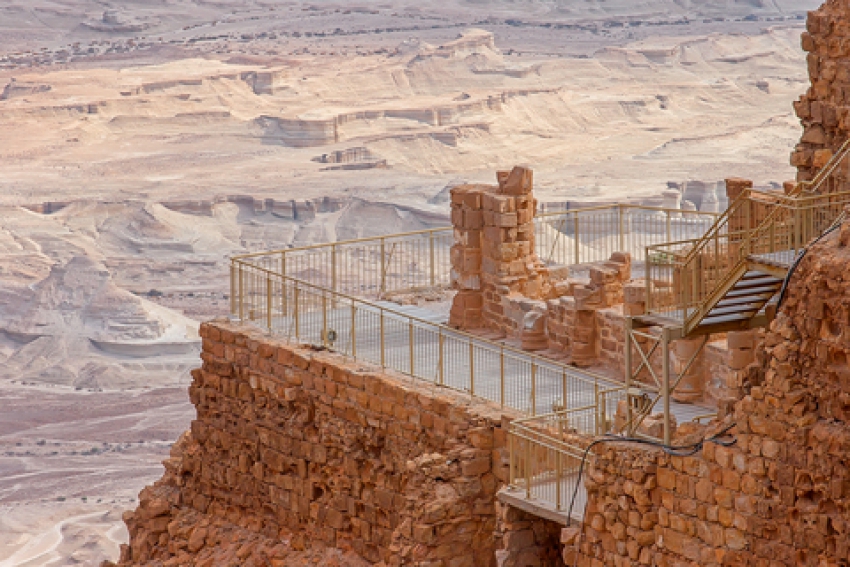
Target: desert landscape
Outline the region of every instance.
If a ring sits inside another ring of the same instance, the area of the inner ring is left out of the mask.
[[[89,564],[115,557],[127,536],[120,514],[133,507],[140,488],[162,475],[161,461],[194,415],[186,393],[190,370],[198,365],[198,322],[229,314],[229,255],[448,225],[448,188],[460,182],[490,182],[493,170],[525,162],[534,166],[537,195],[545,206],[622,202],[657,204],[668,185],[690,190],[696,208],[724,177],[741,176],[775,188],[796,175],[787,160],[802,132],[791,103],[809,87],[800,39],[805,11],[821,4],[815,0],[618,1],[478,1],[369,3],[256,1],[95,2],[87,0],[11,0],[0,9],[0,287],[0,567]]]

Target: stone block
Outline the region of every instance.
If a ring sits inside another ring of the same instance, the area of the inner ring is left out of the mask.
[[[533,175],[531,169],[518,166],[513,168],[510,172],[498,172],[497,177],[500,193],[508,195],[527,195],[531,194],[533,186]]]

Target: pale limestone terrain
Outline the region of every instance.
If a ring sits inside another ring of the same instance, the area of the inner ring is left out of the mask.
[[[447,224],[446,187],[458,181],[492,181],[493,170],[524,162],[533,166],[541,202],[656,202],[669,182],[703,181],[710,186],[726,176],[749,176],[762,186],[794,177],[787,158],[801,132],[790,104],[807,86],[804,53],[799,49],[800,15],[818,1],[476,2],[392,3],[197,1],[96,3],[85,0],[10,0],[0,10],[0,346],[0,566],[62,565],[113,557],[125,535],[119,516],[142,486],[161,475],[159,460],[193,417],[185,393],[189,370],[197,364],[196,321],[228,313],[228,255]]]

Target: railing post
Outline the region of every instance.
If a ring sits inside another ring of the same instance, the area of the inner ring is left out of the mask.
[[[415,376],[414,372],[415,368],[414,361],[414,331],[413,320],[409,319],[409,359],[409,370],[411,376]]]
[[[272,291],[272,285],[271,276],[267,274],[266,285],[266,292],[267,300],[266,304],[267,314],[267,327],[271,333],[272,327],[272,312],[273,304],[272,300],[273,296]]]
[[[501,406],[504,407],[505,405],[505,371],[504,350],[504,346],[502,343],[500,346],[500,398]]]
[[[469,342],[469,356],[470,378],[470,395],[475,396],[475,374],[474,351],[474,344],[472,339],[470,337]]]
[[[327,313],[327,294],[323,292],[322,295],[322,334],[321,332],[322,340],[322,345],[327,349],[329,344],[328,336]]]
[[[568,398],[567,378],[566,367],[562,371],[562,410],[567,409],[570,405],[567,398]]]
[[[672,438],[671,424],[670,403],[671,394],[670,389],[670,366],[669,353],[670,333],[669,328],[665,327],[662,330],[662,371],[663,375],[662,379],[664,416],[663,426],[664,444],[669,446]]]
[[[646,303],[645,309],[646,313],[650,313],[653,307],[652,302],[651,284],[652,280],[652,267],[650,262],[651,256],[649,248],[648,246],[645,250],[645,273]]]
[[[600,393],[600,401],[597,409],[598,411],[597,423],[599,428],[597,435],[603,435],[608,432],[607,413],[607,401],[608,393],[604,391]]]
[[[629,398],[629,393],[632,385],[633,375],[632,348],[634,323],[632,317],[626,317],[625,322],[625,359],[624,363],[625,367],[625,381],[627,408],[626,422],[630,427],[633,419],[631,401]],[[630,432],[624,432],[629,434]]]
[[[378,295],[378,299],[382,298],[385,290],[386,282],[386,272],[387,270],[386,261],[385,238],[381,237],[380,240],[380,257],[381,277]]]
[[[444,369],[444,336],[442,332],[442,325],[438,329],[438,369],[439,385],[442,386],[445,384]]]
[[[435,248],[434,233],[429,231],[429,254],[430,276],[430,285],[432,288],[436,286],[436,277],[435,254]]]
[[[536,364],[533,360],[531,363],[531,410],[530,412],[532,416],[536,416]]]
[[[524,440],[525,450],[525,456],[524,467],[525,475],[526,497],[529,500],[531,496],[531,480],[532,476],[531,471],[531,442],[527,439]]]
[[[335,243],[331,245],[330,257],[331,269],[331,290],[335,292],[337,291],[337,264],[336,259],[337,255],[336,251],[337,247]]]
[[[557,450],[554,450],[556,462],[555,464],[556,472],[556,510],[560,511],[562,508],[561,496],[562,490],[561,484],[562,474],[562,459],[561,452]]]
[[[384,310],[381,308],[379,312],[380,316],[380,362],[382,367],[386,367],[385,356],[385,329]]]
[[[513,487],[515,486],[515,459],[516,459],[514,443],[514,437],[512,433],[512,427],[509,423],[508,430],[509,452],[509,485]]]
[[[281,316],[283,320],[288,316],[289,308],[288,296],[287,283],[287,277],[283,275],[281,283],[281,293],[282,297],[281,302]]]
[[[624,215],[624,205],[620,204],[618,205],[619,227],[619,251],[625,252],[625,238]]]
[[[241,262],[239,264],[239,277],[238,286],[239,317],[240,321],[244,321],[244,281],[243,266]]]
[[[236,297],[237,299],[236,290],[236,267],[235,262],[231,259],[230,270],[230,314],[235,317],[237,309],[236,304],[237,306]]]
[[[600,426],[598,417],[599,411],[600,395],[598,382],[594,382],[594,405],[595,409],[594,413],[596,417],[594,420],[594,435],[601,435]]]
[[[672,235],[671,218],[671,214],[670,210],[665,210],[666,220],[666,242],[672,242]]]
[[[577,212],[574,216],[574,264],[580,264],[580,231],[579,216]]]
[[[300,289],[297,283],[294,286],[294,317],[295,337],[300,340]]]
[[[356,308],[353,298],[351,301],[351,323],[350,327],[351,343],[351,349],[352,357],[356,359],[357,355],[356,316]]]

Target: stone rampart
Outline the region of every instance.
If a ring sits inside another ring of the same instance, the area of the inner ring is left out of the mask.
[[[186,565],[208,559],[217,565],[233,546],[220,540],[225,527],[240,541],[254,541],[257,552],[246,550],[244,560],[264,564],[286,550],[280,544],[286,534],[301,534],[299,541],[350,550],[371,564],[458,567],[490,566],[499,543],[493,536],[497,527],[496,492],[507,480],[506,424],[509,416],[491,404],[344,359],[338,355],[285,343],[244,327],[218,322],[203,324],[203,366],[194,372],[190,395],[198,416],[168,462],[166,477],[142,493],[140,509],[125,516],[132,542],[122,550],[120,565]],[[203,535],[195,535],[197,526],[204,526]]]

